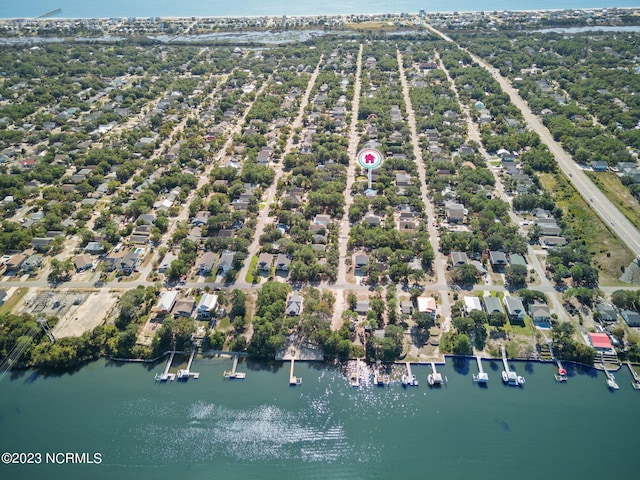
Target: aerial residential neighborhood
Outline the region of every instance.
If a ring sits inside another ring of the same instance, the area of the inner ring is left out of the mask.
[[[517,23],[533,28],[558,25],[623,25],[636,17],[636,10],[515,12],[279,18],[201,19],[4,20],[0,22],[0,198],[2,263],[0,293],[4,359],[22,334],[36,340],[23,366],[66,369],[100,356],[130,359],[152,359],[169,350],[235,351],[273,359],[302,342],[325,358],[429,362],[448,354],[500,357],[501,348],[517,358],[543,358],[551,345],[569,359],[589,364],[601,361],[590,333],[604,334],[617,345],[612,360],[640,359],[640,281],[638,131],[640,108],[627,86],[639,84],[633,40],[595,32],[581,34],[592,40],[590,51],[578,51],[577,38],[550,33],[544,48],[525,33],[504,34]],[[255,43],[241,39],[213,46],[203,36],[239,28],[261,33]],[[355,160],[363,148],[378,152],[384,161],[378,167],[366,169]],[[82,34],[97,40],[82,42],[10,41],[31,38],[58,38]],[[569,69],[576,57],[592,68],[593,80]],[[277,36],[286,29],[301,35],[280,44]],[[615,59],[621,79],[611,79],[606,68]],[[160,32],[174,34],[172,42],[155,38]],[[492,32],[482,37],[470,25]],[[509,42],[511,51],[493,48]],[[181,41],[189,34],[201,41]]]

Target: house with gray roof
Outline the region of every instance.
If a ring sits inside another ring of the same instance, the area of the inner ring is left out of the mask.
[[[229,272],[233,267],[233,263],[235,256],[235,252],[225,251],[220,257],[220,261],[219,261],[217,269],[219,273],[225,274]]]
[[[483,297],[485,310],[488,315],[489,315],[495,312],[504,313],[499,297],[489,296]]]
[[[524,320],[526,313],[524,305],[520,297],[510,296],[505,296],[503,300],[507,314],[510,319]]]
[[[601,303],[596,306],[596,310],[598,317],[600,321],[609,322],[617,322],[618,318],[617,310],[610,304]]]
[[[620,313],[622,317],[629,327],[640,327],[640,313],[633,311],[629,310],[625,310]]]
[[[273,262],[273,255],[269,253],[265,252],[264,252],[259,255],[258,260],[257,266],[259,271],[266,272],[268,272],[271,268],[271,266]]]
[[[456,267],[467,264],[469,260],[467,255],[466,252],[462,252],[452,251],[450,254],[451,259],[452,263],[453,266]]]
[[[288,316],[297,316],[301,314],[302,310],[303,298],[298,291],[294,291],[288,301],[287,301],[285,313]]]

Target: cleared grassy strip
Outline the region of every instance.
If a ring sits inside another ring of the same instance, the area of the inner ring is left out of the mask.
[[[258,262],[258,256],[254,255],[251,260],[249,268],[247,273],[245,277],[245,281],[249,283],[254,283],[254,281],[259,281],[259,277],[254,277],[254,272],[256,271],[256,267]]]
[[[638,228],[640,228],[640,203],[633,197],[628,188],[624,186],[615,173],[607,172],[598,173],[594,172],[585,172],[599,189],[603,192],[612,203],[614,203],[627,219]]]
[[[10,313],[13,309],[20,301],[28,291],[28,288],[18,288],[13,294],[0,308],[0,314],[5,314]]]
[[[545,189],[552,193],[556,203],[565,213],[564,218],[567,224],[572,226],[573,238],[582,242],[593,256],[593,265],[600,270],[600,283],[610,285],[619,284],[618,279],[622,272],[631,262],[634,258],[633,254],[614,234],[591,209],[590,207],[564,176],[549,174],[541,174],[540,179],[542,184]]]

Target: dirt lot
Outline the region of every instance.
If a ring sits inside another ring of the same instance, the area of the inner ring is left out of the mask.
[[[112,292],[100,291],[90,293],[84,296],[84,300],[78,305],[72,305],[64,315],[60,316],[60,320],[53,330],[53,333],[56,338],[72,336],[79,336],[101,324],[106,318],[118,301],[118,295]]]

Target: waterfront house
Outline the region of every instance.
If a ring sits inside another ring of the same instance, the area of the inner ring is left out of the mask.
[[[551,319],[550,309],[546,304],[539,302],[533,302],[529,307],[529,313],[532,318],[534,322],[543,323],[549,323]]]
[[[177,299],[178,291],[162,291],[159,295],[157,304],[153,307],[152,311],[158,316],[163,316],[169,313],[172,309]]]
[[[191,298],[183,298],[176,301],[173,306],[171,310],[171,314],[176,318],[181,317],[190,317],[194,310],[195,306],[195,300]]]
[[[196,308],[196,314],[198,319],[207,319],[211,318],[217,306],[218,296],[214,294],[205,293],[202,296]]]
[[[526,311],[521,298],[513,296],[505,296],[503,300],[506,310],[509,319],[518,320],[524,320]]]
[[[303,298],[298,291],[294,291],[288,301],[287,301],[285,313],[288,316],[299,316],[302,312]]]
[[[599,352],[609,352],[614,353],[612,344],[607,334],[605,333],[595,333],[589,332],[588,335],[591,345]]]
[[[431,297],[417,297],[416,301],[417,303],[417,309],[419,313],[428,313],[433,321],[434,318],[435,320],[437,305],[435,298]]]

